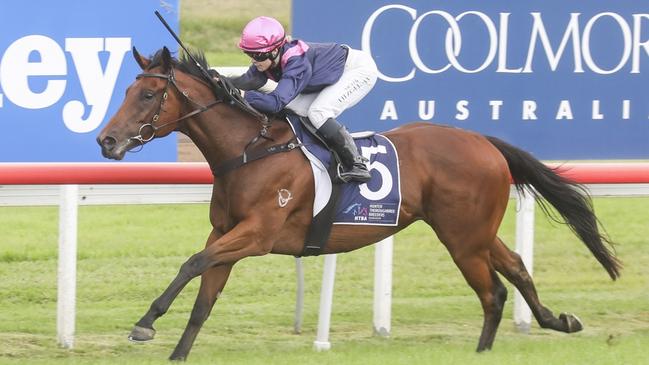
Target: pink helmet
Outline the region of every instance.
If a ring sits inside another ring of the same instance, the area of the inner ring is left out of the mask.
[[[285,41],[285,32],[283,26],[276,19],[269,17],[261,16],[252,20],[244,27],[238,46],[241,50],[248,52],[269,52],[282,45]]]

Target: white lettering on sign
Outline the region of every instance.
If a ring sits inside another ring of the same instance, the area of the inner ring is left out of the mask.
[[[384,120],[388,119],[393,120],[398,120],[398,117],[394,101],[392,100],[387,100],[385,101],[383,109],[379,118],[380,120]]]
[[[35,92],[30,89],[29,78],[33,76],[62,76],[67,74],[66,60],[64,53],[55,41],[45,36],[37,35],[30,35],[22,38],[12,43],[6,50],[0,62],[0,80],[2,80],[3,89],[9,101],[20,107],[28,109],[39,109],[51,106],[61,98],[65,91],[66,80],[48,80],[44,89],[40,92]],[[40,62],[30,62],[28,58],[33,51],[40,55]]]
[[[574,119],[571,107],[569,100],[561,100],[560,104],[559,105],[555,119],[557,120],[564,119],[570,120]]]
[[[63,110],[63,119],[67,127],[71,130],[78,133],[90,132],[97,128],[105,116],[124,56],[131,48],[130,38],[109,38],[105,39],[99,38],[72,38],[66,40],[66,51],[70,52],[79,76],[80,82],[87,105],[91,106],[91,111],[87,119],[82,119],[86,109],[81,101],[75,100],[67,102]],[[109,55],[106,69],[102,70],[98,53],[102,51],[106,51]]]
[[[622,119],[626,120],[630,119],[630,100],[626,99],[624,101],[623,99],[622,115]]]
[[[467,108],[469,104],[469,100],[461,100],[456,103],[456,109],[458,113],[454,117],[458,120],[466,120],[469,116],[469,109]]]
[[[537,118],[535,113],[536,111],[537,105],[536,101],[532,100],[523,100],[522,115],[522,120],[536,120]]]
[[[389,4],[376,9],[367,19],[364,25],[361,38],[362,49],[371,54],[372,35],[378,18],[386,13],[395,11],[404,12],[412,19],[408,36],[408,54],[395,54],[394,57],[409,58],[413,65],[407,73],[400,75],[388,75],[379,70],[378,75],[380,79],[389,82],[405,82],[414,78],[417,70],[429,74],[442,73],[450,69],[465,73],[480,73],[495,63],[497,73],[534,73],[533,65],[539,66],[546,62],[552,71],[556,71],[565,53],[568,44],[571,43],[573,69],[574,73],[591,72],[604,75],[616,73],[629,64],[629,73],[634,74],[640,73],[641,57],[649,55],[649,38],[641,39],[648,33],[641,26],[649,20],[649,14],[633,14],[631,19],[626,19],[619,14],[612,12],[601,12],[587,19],[582,18],[583,13],[570,13],[570,18],[564,26],[552,22],[553,27],[562,27],[563,35],[558,45],[553,45],[548,34],[557,32],[548,32],[542,14],[538,12],[531,12],[525,15],[530,17],[531,27],[527,48],[522,50],[526,55],[524,64],[517,67],[508,66],[508,45],[510,13],[500,12],[495,20],[481,11],[468,11],[455,15],[442,10],[430,10],[418,16],[417,9],[402,4]],[[463,33],[461,28],[462,20],[465,16],[475,18],[484,25],[484,30],[489,47],[485,55],[476,60],[479,66],[472,68],[468,68],[460,63],[460,56],[462,49]],[[444,42],[439,46],[447,61],[444,65],[433,68],[426,64],[420,55],[419,46],[424,45],[430,48],[432,43],[426,41],[426,35],[422,30],[421,24],[424,20],[438,18],[448,26]],[[621,51],[613,56],[616,64],[605,69],[593,56],[591,46],[598,41],[593,34],[593,28],[602,22],[610,32],[621,35]],[[537,44],[542,48],[543,52],[536,52]],[[534,57],[544,57],[545,61],[537,61]]]
[[[425,100],[420,100],[419,103],[419,115],[422,120],[430,120],[434,117],[435,113],[435,101],[433,100],[423,101]]]
[[[604,120],[607,115],[617,116],[624,120],[631,119],[632,101],[628,99],[621,100],[619,107],[619,113],[615,112],[616,104],[608,104],[602,108],[602,101],[597,99],[580,102],[581,109],[588,107],[587,114],[575,115],[571,101],[564,99],[556,103],[552,102],[543,102],[542,107],[557,111],[554,115],[554,120],[570,120],[577,119]],[[501,112],[506,109],[520,111],[520,118],[527,121],[538,120],[537,111],[539,104],[536,100],[523,100],[518,103],[506,103],[502,100],[489,100],[482,103],[471,103],[467,100],[458,100],[455,104],[455,112],[454,119],[458,121],[469,121],[472,109],[485,114],[490,114],[490,120],[496,121],[501,119]],[[411,107],[416,103],[419,107],[418,119],[423,120],[433,120],[437,100],[416,100]],[[382,120],[398,120],[397,111],[397,104],[392,100],[386,100],[380,118]],[[605,114],[603,108],[607,110]]]
[[[65,103],[62,112],[62,119],[67,128],[76,133],[86,133],[95,130],[101,123],[105,116],[125,54],[131,49],[131,38],[66,38],[64,51],[58,43],[49,37],[41,35],[29,35],[14,41],[5,51],[0,62],[0,82],[9,102],[26,109],[40,109],[49,107],[61,100],[65,92],[68,81],[64,78],[69,74],[65,52],[71,56],[83,93],[84,100],[70,100]],[[42,90],[33,90],[30,84],[30,78],[46,79],[45,86]],[[102,69],[102,63],[100,59],[100,52],[105,52],[108,56],[105,69]],[[3,107],[3,96],[0,92],[0,108]],[[86,106],[90,108],[86,113]]]
[[[503,104],[503,100],[490,100],[488,104],[492,107],[492,111],[491,116],[492,120],[499,120],[500,118],[500,108]]]

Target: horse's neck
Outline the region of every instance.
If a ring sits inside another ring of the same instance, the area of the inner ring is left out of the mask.
[[[262,128],[262,124],[249,115],[231,107],[224,105],[220,105],[201,114],[187,123],[183,131],[194,143],[199,149],[209,164],[213,168],[228,160],[242,155],[246,147],[253,139],[259,135]]]

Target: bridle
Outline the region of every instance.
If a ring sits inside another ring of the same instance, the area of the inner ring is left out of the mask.
[[[172,66],[168,74],[154,73],[142,73],[136,76],[136,80],[147,77],[167,80],[157,111],[152,117],[151,122],[143,124],[138,131],[137,135],[127,139],[138,141],[140,145],[129,152],[140,152],[145,144],[157,137],[157,131],[167,126],[175,124],[204,112],[218,104],[226,101],[218,98],[206,105],[201,104],[189,97],[188,92],[180,89],[176,82],[174,69]],[[240,108],[244,111],[258,118],[262,127],[259,132],[244,148],[242,155],[236,157],[223,162],[217,166],[211,166],[213,176],[221,176],[250,162],[278,153],[289,152],[304,145],[294,138],[286,142],[266,147],[251,149],[259,140],[267,140],[274,141],[269,134],[271,123],[266,116],[253,109],[240,100],[232,99],[226,103]],[[168,96],[168,90],[170,85],[190,103],[198,108],[174,120],[165,123],[159,126],[154,125],[159,119],[164,104]],[[209,87],[205,81],[189,75],[193,78]]]
[[[176,82],[174,68],[170,66],[170,70],[168,74],[154,73],[142,73],[136,76],[136,79],[145,78],[158,78],[167,80],[157,111],[153,116],[150,122],[143,124],[138,131],[138,135],[128,138],[128,140],[133,140],[137,141],[141,144],[135,149],[130,150],[130,152],[138,152],[142,150],[145,144],[157,137],[157,131],[167,126],[176,124],[184,120],[195,116],[206,111],[216,105],[224,101],[217,99],[205,105],[202,105],[189,97],[188,92],[180,89]],[[168,96],[168,89],[171,84],[185,99],[198,108],[174,120],[170,121],[158,126],[153,124],[158,121],[164,104]],[[202,83],[204,81],[196,79]]]

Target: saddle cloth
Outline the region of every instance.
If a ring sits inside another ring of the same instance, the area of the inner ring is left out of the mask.
[[[334,216],[333,224],[377,225],[386,226],[397,226],[401,201],[400,178],[397,152],[391,141],[383,135],[370,132],[352,134],[363,156],[369,160],[368,167],[372,176],[371,180],[366,183],[351,182],[342,185]],[[315,182],[315,198],[312,216],[316,217],[328,203],[332,193],[332,182],[328,172],[328,167],[332,158],[330,151],[308,131],[304,127],[297,116],[288,115],[287,119],[297,138],[302,144],[301,149],[310,162]]]

